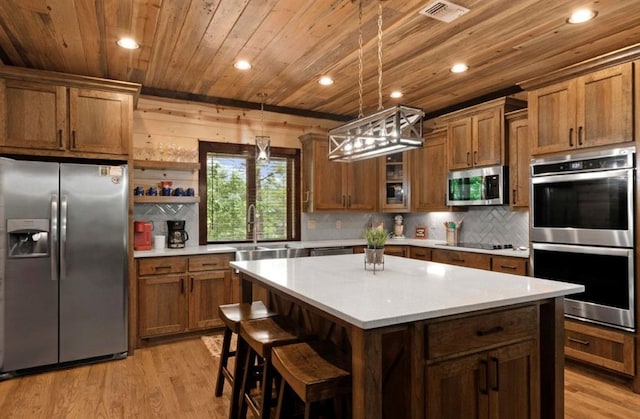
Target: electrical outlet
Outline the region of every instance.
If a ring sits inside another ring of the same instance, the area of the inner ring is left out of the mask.
[[[341,229],[342,225],[341,220],[336,220],[336,229]]]
[[[308,220],[307,223],[307,229],[310,230],[315,230],[316,228],[316,221],[314,220]]]

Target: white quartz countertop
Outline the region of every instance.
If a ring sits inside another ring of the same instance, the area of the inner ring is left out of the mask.
[[[190,246],[180,249],[155,249],[147,251],[134,251],[134,258],[177,256],[223,253],[233,253],[239,248],[246,247],[252,243],[243,243],[239,244]],[[386,245],[403,245],[446,249],[505,256],[529,258],[529,249],[521,250],[506,249],[502,250],[494,250],[467,248],[446,245],[444,241],[425,239],[389,239]],[[287,242],[279,242],[275,243],[267,242],[261,242],[257,244],[266,246],[285,243],[290,247],[299,248],[307,248],[346,247],[362,245],[366,243],[364,239],[345,239],[343,240],[301,241]]]
[[[360,254],[349,255],[325,256],[303,258],[232,262],[233,267],[284,293],[288,294],[359,328],[368,329],[493,308],[557,297],[584,291],[584,286],[580,285],[430,262],[385,255],[384,271],[364,270],[364,256]]]

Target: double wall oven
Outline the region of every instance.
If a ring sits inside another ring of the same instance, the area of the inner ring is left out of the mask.
[[[635,330],[634,303],[635,264],[634,251],[634,207],[635,147],[628,147],[532,160],[531,167],[531,192],[530,237],[532,244],[531,266],[533,275],[537,277],[581,284],[585,286],[585,292],[573,295],[565,300],[565,314],[571,317],[628,330]]]

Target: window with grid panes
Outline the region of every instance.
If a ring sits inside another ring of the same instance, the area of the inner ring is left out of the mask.
[[[199,145],[201,169],[199,173],[200,179],[200,243],[253,241],[253,233],[248,224],[248,208],[253,203],[257,209],[254,226],[258,241],[278,241],[299,240],[300,232],[299,222],[300,216],[298,190],[300,172],[299,163],[299,149],[294,149],[271,147],[271,156],[268,162],[255,161],[255,146],[251,145],[207,142],[201,141]]]

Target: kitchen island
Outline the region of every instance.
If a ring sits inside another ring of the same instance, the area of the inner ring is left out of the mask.
[[[584,291],[583,286],[390,256],[385,256],[384,270],[364,270],[363,254],[306,258],[235,262],[230,264],[240,272],[242,302],[252,301],[252,284],[256,283],[270,291],[269,305],[284,313],[292,313],[291,303],[305,312],[301,319],[313,333],[323,328],[322,321],[337,325],[346,337],[342,345],[351,355],[353,381],[352,408],[353,418],[412,417],[457,417],[494,416],[563,418],[563,299],[565,295]]]

